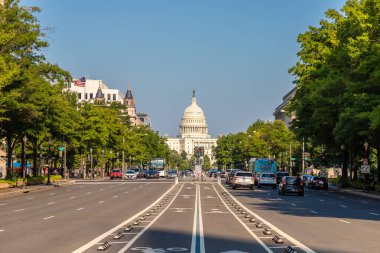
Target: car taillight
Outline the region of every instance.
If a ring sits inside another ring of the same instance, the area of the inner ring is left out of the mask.
[[[303,186],[303,182],[304,181],[300,180],[300,186]]]

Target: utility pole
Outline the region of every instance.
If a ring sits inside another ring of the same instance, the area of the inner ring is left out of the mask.
[[[122,173],[124,173],[125,169],[125,158],[124,145],[125,139],[123,135],[123,140],[122,155]]]
[[[67,179],[67,171],[66,156],[66,152],[67,154],[66,148],[66,144],[63,145],[64,149],[64,159],[63,157],[64,161],[63,159],[64,174],[64,179]]]
[[[290,150],[289,155],[290,153],[289,164],[289,168],[290,176],[292,176],[292,145],[290,142]]]
[[[305,163],[304,165],[305,156],[304,158],[305,150],[304,139],[303,137],[302,150],[302,171],[305,175]]]

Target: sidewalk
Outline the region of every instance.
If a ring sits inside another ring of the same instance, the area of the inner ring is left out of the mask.
[[[344,189],[337,187],[339,186],[329,184],[329,189],[354,195],[359,196],[371,198],[380,200],[380,192],[371,191],[369,192],[364,192],[364,190],[355,189],[351,188],[344,188]]]
[[[34,191],[39,191],[44,190],[51,189],[55,187],[59,187],[61,185],[75,184],[75,180],[68,179],[70,180],[64,180],[53,183],[49,186],[44,184],[40,185],[35,185],[27,186],[24,188],[21,187],[5,188],[0,189],[0,197],[13,195],[16,194],[26,193]]]

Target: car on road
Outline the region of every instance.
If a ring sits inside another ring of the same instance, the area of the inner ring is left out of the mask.
[[[165,177],[169,178],[173,178],[177,177],[177,171],[172,169],[169,169],[167,173],[167,176]]]
[[[166,171],[164,170],[158,170],[159,176],[161,178],[167,177],[166,176]]]
[[[159,178],[160,176],[158,171],[154,169],[149,169],[151,170],[147,170],[147,176],[145,177],[150,178]]]
[[[272,189],[275,189],[277,184],[276,177],[274,173],[262,173],[257,177],[258,183],[258,187],[261,188],[263,186],[270,186],[274,188]]]
[[[208,173],[209,177],[215,177],[216,178],[217,177],[219,173],[218,169],[211,169]]]
[[[287,176],[289,176],[289,173],[284,171],[278,171],[275,173],[276,177],[277,184],[280,184],[282,179],[282,177]]]
[[[307,182],[307,187],[311,189],[323,189],[328,190],[328,181],[326,177],[314,176],[312,176]]]
[[[242,188],[240,187],[248,188],[252,190],[254,190],[254,179],[252,173],[243,171],[239,171],[235,173],[231,181],[232,190],[233,189]]]
[[[312,176],[308,174],[303,174],[301,177],[301,178],[303,181],[304,185],[308,184],[307,183],[307,180]]]
[[[301,178],[302,177],[288,176],[283,176],[280,185],[279,183],[278,193],[282,195],[285,195],[285,193],[296,193],[300,196],[304,196],[304,184]]]
[[[138,172],[136,172],[136,170],[131,169],[129,170],[128,170],[125,172],[124,179],[136,179],[138,176]]]
[[[226,179],[226,184],[230,185],[231,183],[231,181],[235,173],[236,172],[239,170],[235,169],[231,169],[229,173],[227,174]]]
[[[111,181],[112,179],[117,178],[122,179],[122,171],[119,169],[113,169],[110,173],[110,177]]]

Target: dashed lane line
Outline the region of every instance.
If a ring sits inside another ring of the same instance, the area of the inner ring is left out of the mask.
[[[104,201],[100,201],[97,203],[101,204],[105,202]]]
[[[0,203],[0,206],[7,205],[7,203]]]
[[[343,205],[338,205],[343,208],[349,208],[347,206]]]
[[[291,204],[292,206],[296,206],[296,204]]]
[[[18,210],[14,210],[14,212],[20,212],[26,210],[24,209],[16,209]]]
[[[50,202],[46,204],[51,205],[55,203],[56,202]]]
[[[54,193],[50,193],[49,196],[54,195],[56,194]]]
[[[380,214],[376,213],[369,213],[369,214],[377,216],[379,216]]]
[[[314,251],[294,238],[284,232],[254,212],[247,208],[230,193],[222,186],[220,185],[229,195],[233,200],[244,208],[246,212],[247,212],[254,216],[258,219],[265,223],[269,226],[275,231],[282,237],[285,238],[291,242],[295,245],[296,245],[300,248],[307,253],[315,253],[315,251]],[[267,246],[264,247],[268,248],[270,250]]]
[[[129,243],[117,252],[119,253],[123,253],[127,251],[139,237],[149,229],[156,221],[157,220],[167,211],[175,200],[182,189],[183,187],[183,185],[182,184],[180,188],[171,201],[166,207],[166,208],[162,210],[162,212],[157,215],[152,221],[151,223],[146,226],[132,239],[128,242]],[[166,195],[165,193],[164,197]],[[161,200],[161,199],[162,198],[158,199]],[[137,227],[139,226],[134,226]]]
[[[4,232],[6,230],[0,230],[0,232]]]
[[[316,214],[318,213],[315,211],[310,211],[311,213]]]
[[[43,218],[43,220],[46,220],[54,218],[56,216],[51,216]]]
[[[84,209],[82,206],[81,208],[75,209],[78,211],[80,211]]]
[[[343,220],[338,220],[341,222],[348,224],[352,223],[351,222]]]
[[[269,249],[269,247],[261,240],[259,238],[255,233],[253,233],[251,229],[240,219],[239,218],[228,206],[223,200],[222,198],[217,191],[213,185],[213,187],[216,193],[224,205],[227,209],[236,219],[248,232],[267,252],[272,253],[273,253],[273,251]],[[234,198],[231,194],[230,196],[233,198]],[[236,200],[235,198],[235,202],[239,202]]]
[[[73,253],[80,253],[85,251],[94,245],[95,245],[100,241],[101,241],[112,233],[113,233],[123,227],[127,224],[134,220],[138,217],[145,213],[162,200],[164,196],[165,196],[173,190],[176,186],[176,184],[175,184],[167,190],[164,194],[149,206],[140,212],[128,219],[118,225],[95,238],[91,241],[79,248],[72,252]]]
[[[74,196],[70,197],[70,199],[75,199],[76,197],[77,196]]]

